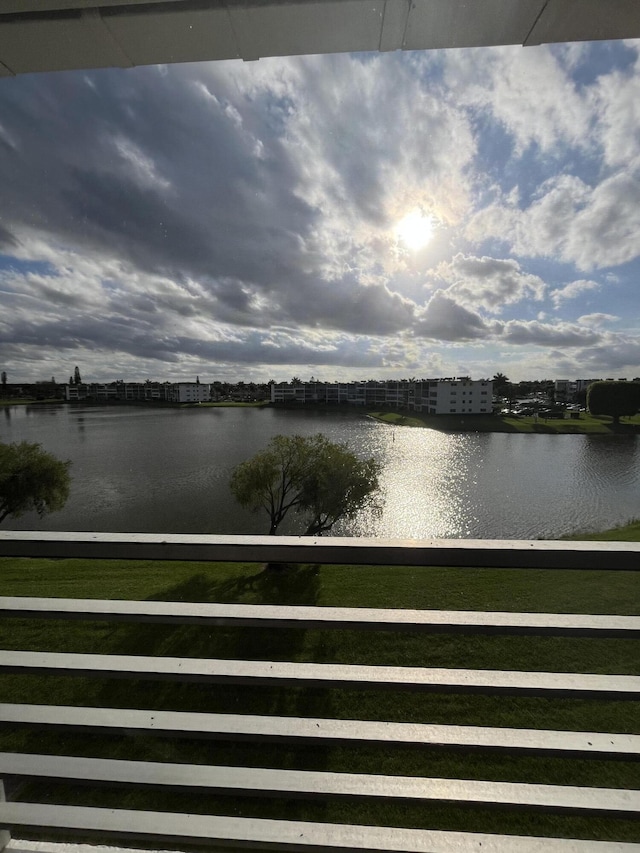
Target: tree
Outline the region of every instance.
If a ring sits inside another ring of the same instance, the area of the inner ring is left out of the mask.
[[[493,390],[496,395],[501,396],[507,396],[510,386],[510,381],[506,375],[500,372],[499,372],[494,375],[492,382],[493,382]]]
[[[364,508],[379,509],[376,499],[379,492],[380,465],[374,459],[362,460],[350,451],[347,445],[333,443],[320,433],[310,437],[276,435],[266,448],[234,469],[230,484],[231,490],[239,503],[255,512],[265,510],[269,518],[269,533],[274,534],[291,509],[303,517],[306,535],[319,535],[330,530],[339,519],[353,517]]]
[[[320,535],[331,530],[335,523],[343,518],[352,518],[364,508],[379,509],[377,501],[379,489],[378,476],[382,467],[372,458],[361,460],[344,445],[328,442],[306,482],[302,492],[300,510],[307,514],[307,535]]]
[[[78,385],[82,382],[81,377],[80,371],[78,366],[75,366],[74,373],[74,384]]]
[[[636,414],[640,408],[640,383],[636,382],[616,381],[599,381],[589,385],[587,393],[587,406],[591,414],[598,415],[608,415],[612,417],[614,425],[619,425],[621,416],[630,416]]]
[[[40,517],[47,513],[62,509],[69,495],[69,461],[63,462],[43,450],[40,445],[24,441],[18,444],[0,444],[0,523],[9,516],[18,517],[29,511],[36,511]]]

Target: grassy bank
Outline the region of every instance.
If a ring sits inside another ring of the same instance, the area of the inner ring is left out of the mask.
[[[44,405],[64,403],[66,401],[56,398],[52,398],[41,400],[33,398],[4,398],[0,400],[0,407],[7,407],[29,405]]]
[[[527,417],[513,417],[497,415],[428,415],[421,413],[385,412],[368,412],[370,417],[390,425],[427,428],[448,432],[492,432],[515,433],[564,434],[619,434],[640,432],[640,415],[624,419],[616,429],[610,417],[594,417],[587,413],[580,413],[579,419],[566,418],[562,420]]]
[[[0,560],[1,594],[195,601],[607,613],[638,614],[637,579],[632,573],[445,569],[421,567],[300,566],[284,574],[269,573],[257,565],[119,561]],[[8,649],[260,659],[426,666],[630,673],[638,672],[639,661],[634,641],[561,638],[475,637],[374,632],[238,629],[192,626],[137,625],[6,619],[0,626],[0,647]],[[176,684],[60,677],[1,675],[1,701],[412,721],[437,723],[630,732],[637,728],[638,703],[386,692]],[[640,765],[625,762],[577,761],[380,747],[308,746],[290,747],[154,738],[76,736],[12,731],[0,733],[0,749],[36,751],[167,761],[540,782],[562,784],[637,787],[640,783]],[[320,803],[244,798],[152,793],[48,785],[38,788],[37,796],[51,801],[258,816],[501,832],[640,840],[639,823],[612,818],[598,820],[436,805],[372,801]]]
[[[621,541],[640,542],[640,519],[634,519],[624,525],[620,525],[604,531],[598,532],[577,533],[563,538],[576,541],[584,540],[595,541]]]

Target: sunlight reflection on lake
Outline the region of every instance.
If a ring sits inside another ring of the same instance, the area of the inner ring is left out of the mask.
[[[325,433],[331,440],[347,442],[357,453],[382,461],[383,513],[378,517],[369,513],[334,528],[333,534],[398,538],[552,538],[579,530],[602,529],[640,515],[640,441],[638,436],[552,435],[449,433],[384,425],[351,408],[342,412],[226,408],[195,410],[60,405],[8,408],[0,422],[0,441],[37,441],[53,454],[73,460],[71,497],[63,510],[39,520],[33,513],[10,522],[14,529],[144,532],[266,533],[266,517],[239,509],[228,488],[232,468],[264,447],[273,435]],[[282,533],[300,532],[294,518],[280,529]]]

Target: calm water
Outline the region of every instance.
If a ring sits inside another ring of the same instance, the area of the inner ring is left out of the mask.
[[[227,488],[232,467],[264,447],[271,436],[281,433],[309,435],[322,430],[330,439],[345,441],[357,452],[378,458],[383,464],[384,511],[381,518],[361,517],[354,523],[333,529],[336,535],[399,537],[553,538],[573,531],[605,528],[640,515],[640,442],[638,436],[570,436],[502,434],[447,434],[425,429],[392,428],[350,411],[343,414],[233,408],[193,410],[108,407],[14,407],[0,410],[0,440],[6,442],[25,440],[38,442],[59,457],[72,460],[72,494],[64,510],[39,520],[34,513],[4,524],[4,528],[91,531],[235,533],[267,533],[266,517],[241,511]]]

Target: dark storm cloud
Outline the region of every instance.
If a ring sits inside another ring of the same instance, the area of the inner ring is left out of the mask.
[[[300,197],[301,170],[306,168],[286,149],[284,116],[293,109],[269,94],[267,87],[258,92],[246,90],[219,66],[182,66],[173,68],[25,76],[1,82],[0,107],[4,130],[15,144],[0,161],[0,210],[7,211],[7,226],[96,259],[116,258],[124,266],[114,288],[131,310],[175,312],[183,318],[200,314],[207,319],[242,326],[263,326],[284,321],[360,333],[384,334],[408,327],[412,319],[412,304],[382,286],[363,286],[354,275],[326,277],[321,271],[322,256],[313,246],[322,213]],[[354,148],[327,132],[327,143],[349,193],[370,218],[381,191],[378,163],[370,156],[367,166]],[[196,280],[200,291],[197,300],[186,295],[141,293],[126,282],[125,265],[137,273],[165,277],[182,286]],[[391,143],[384,142],[386,158],[391,156]],[[42,287],[56,288],[54,279]]]
[[[7,229],[2,226],[0,221],[0,250],[6,249],[10,249],[15,248],[18,244],[18,242],[11,232]]]
[[[183,69],[162,77],[156,69],[136,69],[126,74],[112,71],[16,78],[0,85],[0,109],[5,127],[16,142],[16,151],[0,159],[2,209],[10,212],[12,222],[59,236],[78,248],[97,248],[130,260],[140,269],[174,275],[222,276],[231,274],[254,281],[268,281],[274,276],[293,272],[296,266],[287,262],[296,248],[296,235],[310,226],[313,215],[311,209],[291,192],[294,179],[275,139],[271,143],[269,164],[252,155],[253,137],[219,111],[208,106]]]

